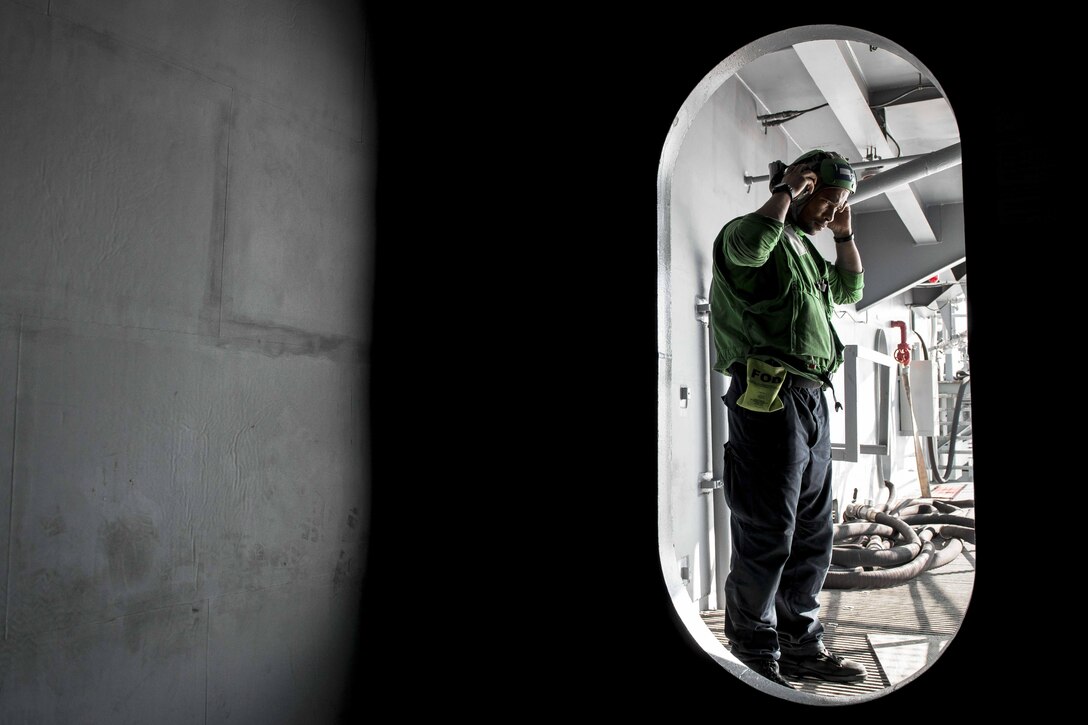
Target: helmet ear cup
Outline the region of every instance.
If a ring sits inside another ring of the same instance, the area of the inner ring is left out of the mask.
[[[770,176],[769,188],[772,190],[781,183],[785,171],[787,167],[782,161],[777,160],[769,163],[769,178]]]

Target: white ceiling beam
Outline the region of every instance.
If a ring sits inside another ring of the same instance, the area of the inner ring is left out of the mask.
[[[858,159],[864,159],[869,148],[873,148],[880,157],[891,158],[894,154],[870,109],[867,90],[860,86],[835,40],[818,40],[795,45],[794,49],[834,114],[851,140]],[[938,241],[912,188],[908,184],[884,193],[904,224],[916,244],[934,244]]]

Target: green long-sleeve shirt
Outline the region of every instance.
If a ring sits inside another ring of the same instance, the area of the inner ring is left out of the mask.
[[[847,271],[827,262],[802,231],[793,226],[798,242],[793,242],[785,232],[783,223],[755,212],[729,221],[714,242],[713,275],[710,298],[712,326],[717,355],[715,369],[727,375],[729,366],[736,362],[744,363],[749,356],[775,359],[793,373],[816,379],[831,375],[842,362],[843,346],[831,322],[834,305],[855,303],[862,297],[863,274]]]

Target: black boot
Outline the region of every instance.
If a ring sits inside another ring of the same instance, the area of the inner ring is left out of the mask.
[[[783,687],[790,689],[797,689],[781,676],[779,663],[773,660],[755,660],[755,661],[744,662],[749,668],[766,678]]]
[[[833,682],[859,682],[864,680],[867,674],[867,669],[862,664],[831,653],[825,649],[821,653],[805,656],[794,656],[782,651],[779,663],[780,670],[783,675],[796,679],[806,676]]]

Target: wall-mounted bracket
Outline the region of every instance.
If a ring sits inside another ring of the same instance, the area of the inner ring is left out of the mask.
[[[699,491],[701,494],[712,493],[715,489],[722,488],[723,484],[723,481],[719,479],[714,479],[712,472],[703,472],[700,476],[700,487]]]
[[[708,299],[700,297],[696,299],[696,319],[706,326],[709,326],[710,305]]]

